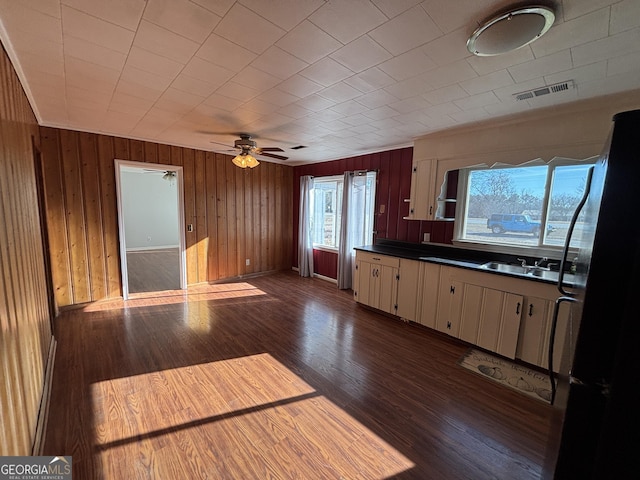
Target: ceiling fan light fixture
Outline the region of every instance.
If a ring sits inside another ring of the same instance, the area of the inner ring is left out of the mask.
[[[253,168],[259,165],[259,163],[257,159],[251,155],[245,152],[243,152],[232,159],[233,164],[241,168]]]
[[[550,29],[555,20],[555,14],[553,10],[544,6],[528,6],[511,10],[494,17],[480,25],[472,34],[467,41],[467,49],[476,56],[493,56],[507,53],[527,45],[543,35]]]

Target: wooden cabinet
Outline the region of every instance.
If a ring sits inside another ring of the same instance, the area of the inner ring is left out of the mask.
[[[406,219],[419,220],[433,220],[435,217],[437,206],[436,198],[439,194],[436,184],[437,184],[436,174],[437,168],[437,159],[418,159],[414,158],[412,168],[411,187],[409,203],[409,211]]]
[[[367,252],[356,251],[356,279],[354,283],[354,297],[356,301],[388,313],[396,314],[399,273],[399,258]]]
[[[397,309],[396,314],[406,320],[417,321],[418,313],[419,292],[421,277],[421,262],[414,260],[404,259],[400,259],[397,299]]]
[[[436,318],[438,302],[441,266],[437,264],[422,262],[420,268],[419,294],[418,311],[418,323],[434,329],[436,328]]]

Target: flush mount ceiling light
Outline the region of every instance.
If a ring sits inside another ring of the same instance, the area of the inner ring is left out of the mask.
[[[477,28],[467,41],[467,47],[470,52],[479,56],[491,56],[503,54],[512,51],[529,44],[547,32],[555,20],[555,13],[550,8],[542,6],[530,6],[515,9],[499,15],[487,21]]]
[[[259,163],[257,159],[248,153],[243,151],[243,152],[232,159],[232,163],[237,166],[241,168],[253,168],[259,165]]]

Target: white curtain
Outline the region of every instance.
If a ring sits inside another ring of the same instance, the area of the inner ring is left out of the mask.
[[[367,204],[366,191],[367,176],[365,172],[344,172],[344,188],[343,192],[340,237],[338,253],[338,289],[351,289],[355,266],[355,254],[354,247],[364,245],[369,237],[366,227]]]
[[[313,187],[313,176],[301,176],[300,181],[300,211],[298,243],[298,261],[299,275],[303,277],[312,277],[314,272],[313,259],[313,247],[311,227],[311,203]]]

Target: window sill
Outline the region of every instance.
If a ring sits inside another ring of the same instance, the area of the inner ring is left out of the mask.
[[[320,251],[333,253],[338,254],[338,248],[325,246],[319,245],[313,245],[313,250],[317,250]]]
[[[496,253],[534,257],[546,257],[555,260],[560,260],[562,256],[563,247],[541,246],[535,246],[527,247],[510,245],[483,243],[474,242],[466,240],[455,239],[451,242],[456,247],[465,249]],[[575,248],[569,248],[569,258],[572,258],[571,255],[577,255],[579,249]]]

